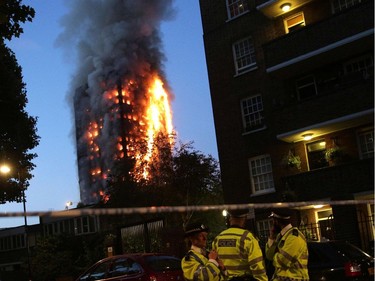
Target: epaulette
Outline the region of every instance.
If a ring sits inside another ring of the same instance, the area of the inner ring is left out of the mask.
[[[293,235],[298,237],[299,236],[299,232],[298,229],[293,229],[292,232]]]

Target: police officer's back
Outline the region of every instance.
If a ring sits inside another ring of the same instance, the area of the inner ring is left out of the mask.
[[[248,210],[234,210],[229,212],[229,228],[221,232],[214,240],[211,247],[218,252],[220,260],[222,260],[226,269],[228,279],[234,281],[241,281],[258,280],[263,281],[268,280],[266,273],[262,251],[261,250],[258,241],[251,232],[244,228],[247,218]]]

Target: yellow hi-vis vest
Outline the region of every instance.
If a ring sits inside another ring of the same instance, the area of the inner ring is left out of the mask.
[[[308,250],[306,240],[304,236],[296,227],[290,228],[282,237],[279,233],[271,247],[266,243],[266,258],[272,261],[275,268],[273,280],[277,281],[280,280],[294,281],[309,280],[307,265],[308,263]]]
[[[268,280],[266,273],[263,256],[262,252],[257,239],[254,237],[252,233],[245,229],[234,227],[230,227],[219,234],[214,240],[211,247],[216,250],[226,269],[229,280],[234,277],[240,277],[251,276],[257,280],[264,281]]]
[[[181,264],[185,280],[190,281],[219,281],[224,278],[221,273],[221,271],[215,264],[211,262],[203,255],[192,250],[190,250],[181,261]]]

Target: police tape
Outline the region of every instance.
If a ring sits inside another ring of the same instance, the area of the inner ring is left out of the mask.
[[[344,206],[353,205],[374,204],[374,200],[337,200],[332,201],[315,201],[293,202],[260,203],[234,204],[210,205],[173,206],[158,206],[140,207],[118,208],[105,208],[107,207],[97,208],[86,207],[57,211],[38,211],[16,212],[0,212],[0,217],[21,217],[25,216],[32,217],[75,217],[87,215],[121,215],[144,214],[176,213],[189,212],[195,211],[195,212],[218,211],[244,209],[263,209],[286,208],[296,208],[310,206]]]

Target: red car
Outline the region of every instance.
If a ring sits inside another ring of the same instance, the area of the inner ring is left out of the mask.
[[[128,254],[112,256],[98,261],[76,279],[76,281],[91,281],[95,280],[128,281],[183,281],[183,273],[181,267],[181,260],[176,257],[164,254],[148,253],[140,253],[138,254]]]

